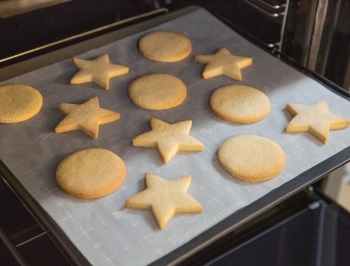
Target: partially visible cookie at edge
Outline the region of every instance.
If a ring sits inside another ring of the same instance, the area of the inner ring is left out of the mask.
[[[42,96],[38,90],[29,86],[21,84],[10,84],[0,86],[0,123],[15,123],[24,121],[32,117],[37,114],[40,110],[43,104],[43,100]]]

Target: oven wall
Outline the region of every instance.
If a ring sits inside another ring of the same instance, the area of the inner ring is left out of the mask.
[[[291,0],[288,14],[282,49],[282,52],[303,66],[325,77],[349,92],[350,89],[350,1],[346,0]]]

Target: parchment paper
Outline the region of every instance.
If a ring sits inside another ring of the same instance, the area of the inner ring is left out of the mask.
[[[34,118],[18,124],[0,124],[0,157],[30,193],[52,217],[88,260],[94,265],[144,265],[156,260],[185,243],[241,208],[253,202],[301,173],[350,145],[350,129],[330,131],[329,143],[325,145],[308,133],[287,134],[283,131],[291,118],[284,108],[288,102],[311,105],[323,100],[327,100],[331,112],[349,118],[350,103],[247,41],[204,10],[198,10],[175,20],[77,56],[83,59],[93,59],[108,52],[111,62],[130,67],[129,74],[110,79],[110,90],[106,91],[93,83],[78,85],[69,85],[69,79],[77,72],[69,59],[10,80],[0,84],[20,83],[32,86],[40,91],[44,99],[42,110]],[[71,197],[59,189],[55,181],[55,168],[62,158],[75,151],[93,147],[105,148],[112,151],[123,159],[127,167],[127,176],[121,188],[109,196],[95,200],[84,200]],[[219,164],[216,155],[218,148],[226,139],[241,134],[254,134],[272,139],[282,147],[286,155],[286,164],[282,173],[272,180],[255,184],[239,181],[226,172]],[[204,213],[175,215],[163,231],[159,229],[150,211],[124,208],[124,201],[145,188],[144,177],[146,172],[151,172],[169,180],[191,174],[193,179],[188,193],[203,205]],[[259,122],[245,125],[226,122],[213,114],[209,107],[209,97],[216,88],[232,84],[240,84],[254,87],[264,92],[271,100],[271,111],[267,118]],[[178,153],[167,165],[163,164],[155,149],[133,147],[130,141],[133,137],[150,130],[149,122],[150,116],[171,123],[187,120],[194,120],[190,135],[202,142],[206,150],[198,153]],[[150,73],[167,73],[177,76],[187,85],[188,96],[180,106],[164,111],[148,111],[135,106],[127,96],[127,86],[134,78]],[[100,126],[99,136],[96,141],[79,131],[56,134],[54,128],[64,117],[57,107],[59,103],[81,103],[97,95],[101,107],[121,113],[121,120]],[[186,35],[192,40],[193,50],[189,57],[178,63],[157,63],[144,58],[137,50],[137,42],[140,36],[155,30],[172,30]],[[239,82],[224,76],[204,80],[201,75],[204,66],[192,60],[194,54],[212,54],[224,46],[233,54],[253,58],[253,65],[242,70],[243,80]]]

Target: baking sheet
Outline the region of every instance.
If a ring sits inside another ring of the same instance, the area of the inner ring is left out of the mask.
[[[111,79],[109,92],[93,84],[69,85],[69,81],[76,71],[69,59],[0,84],[21,83],[35,87],[43,94],[44,102],[41,112],[31,119],[18,124],[0,124],[0,157],[30,193],[59,225],[87,259],[94,265],[144,265],[156,260],[170,252],[241,208],[249,204],[320,162],[349,146],[350,142],[349,129],[330,132],[329,142],[326,146],[308,133],[286,134],[284,129],[291,117],[283,108],[289,102],[311,105],[321,100],[327,100],[331,112],[349,118],[350,103],[251,44],[204,10],[201,9],[169,22],[78,56],[84,59],[92,59],[105,53],[109,54],[111,62],[130,67],[129,74]],[[96,200],[82,200],[71,197],[60,190],[54,180],[55,167],[63,157],[75,151],[94,147],[106,148],[118,154],[127,164],[127,177],[121,188],[109,196]],[[255,134],[269,138],[279,143],[286,153],[286,167],[279,176],[272,180],[256,184],[242,182],[230,176],[217,162],[216,152],[224,140],[239,134]],[[124,200],[144,189],[144,172],[152,172],[166,179],[171,180],[191,173],[193,179],[188,193],[203,205],[205,212],[198,214],[176,214],[162,232],[158,227],[150,211],[128,209],[124,207]],[[240,84],[254,87],[266,93],[271,102],[271,111],[267,118],[257,123],[246,125],[225,122],[212,113],[208,103],[211,93],[217,88],[233,84]],[[205,145],[205,151],[198,153],[179,153],[165,166],[155,150],[131,146],[131,138],[149,130],[149,117],[155,117],[169,123],[191,119],[194,123],[190,134]],[[179,77],[187,85],[188,95],[184,103],[177,107],[163,111],[152,111],[144,110],[132,104],[127,96],[127,86],[134,78],[150,73],[167,73]],[[63,117],[57,107],[59,103],[81,103],[95,96],[99,96],[100,106],[121,113],[121,120],[100,126],[99,138],[95,141],[80,131],[55,134],[54,128]],[[147,32],[163,29],[177,31],[190,37],[194,49],[188,59],[175,63],[161,63],[149,61],[138,53],[137,44],[138,38]],[[253,65],[242,70],[243,82],[238,82],[223,76],[205,80],[200,76],[204,66],[192,60],[194,54],[211,54],[224,46],[234,54],[253,58]]]

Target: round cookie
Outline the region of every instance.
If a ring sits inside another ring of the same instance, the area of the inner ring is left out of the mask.
[[[212,95],[210,99],[210,105],[213,112],[218,116],[226,120],[231,122],[244,123],[250,123],[255,122],[261,120],[267,116],[270,110],[270,102],[267,96],[262,92],[258,90],[251,87],[240,85],[232,85],[217,89]]]
[[[145,109],[154,110],[162,110],[171,108],[180,105],[184,100],[187,94],[186,86],[181,80],[174,76],[166,74],[150,74],[148,75],[142,76],[136,79],[129,84],[128,90],[129,96],[134,103],[140,107]]]
[[[218,154],[218,158],[220,163],[223,167],[226,170],[236,178],[251,182],[256,182],[268,180],[278,175],[283,170],[285,162],[285,156],[284,152],[280,146],[272,140],[262,137],[254,135],[240,135],[229,139],[224,142],[219,149]]]
[[[157,31],[145,35],[139,39],[138,47],[141,54],[147,58],[155,61],[164,62],[176,62],[184,59],[190,54],[192,49],[191,42],[189,38],[181,34],[173,32],[167,31]]]
[[[126,168],[124,162],[115,154],[107,150],[99,148],[94,148],[92,149],[87,149],[76,152],[64,158],[58,165],[56,169],[56,181],[61,189],[70,195],[81,198],[97,198],[105,196],[111,193],[120,187],[124,180],[126,175]]]
[[[0,86],[0,123],[15,123],[24,121],[30,118],[36,114],[40,111],[42,105],[43,99],[39,91],[29,86],[20,84],[12,84]]]

